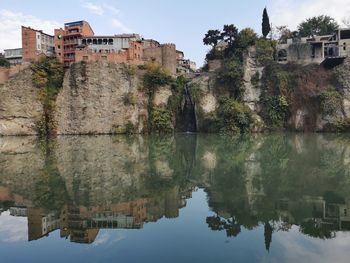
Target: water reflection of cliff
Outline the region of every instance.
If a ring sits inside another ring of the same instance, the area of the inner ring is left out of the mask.
[[[350,139],[320,135],[284,135],[254,136],[246,138],[230,138],[211,135],[177,135],[163,138],[143,137],[63,137],[49,143],[41,143],[32,138],[0,138],[0,212],[10,210],[12,216],[28,216],[28,240],[36,240],[59,228],[61,237],[68,238],[73,242],[93,243],[100,229],[140,229],[146,222],[156,221],[163,217],[176,218],[195,187],[203,187],[208,194],[208,202],[213,214],[204,219],[212,230],[226,232],[227,236],[238,236],[243,228],[250,229],[263,225],[266,249],[270,247],[273,233],[277,231],[288,231],[292,225],[297,225],[302,233],[319,238],[333,238],[339,230],[350,230],[350,217],[348,213],[350,207],[349,190]]]

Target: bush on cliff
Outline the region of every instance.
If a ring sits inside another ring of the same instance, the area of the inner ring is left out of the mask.
[[[218,118],[219,129],[221,132],[233,134],[236,133],[246,133],[250,132],[253,121],[252,114],[250,108],[243,103],[237,101],[231,98],[226,97],[222,97],[219,101],[219,106],[217,114]]]
[[[169,73],[165,70],[157,63],[156,62],[152,62],[145,65],[146,72],[143,78],[144,85],[147,90],[149,94],[153,94],[156,88],[162,86],[171,84],[172,78]]]
[[[173,131],[173,127],[172,114],[169,110],[154,106],[154,107],[151,108],[150,113],[150,120],[151,128],[153,132],[162,133],[169,133]]]
[[[243,79],[244,70],[241,61],[238,60],[234,58],[230,59],[225,60],[223,66],[216,72],[217,74],[217,81],[219,85],[222,85],[227,88],[227,89],[231,96],[237,100],[241,100],[243,96],[244,92]]]

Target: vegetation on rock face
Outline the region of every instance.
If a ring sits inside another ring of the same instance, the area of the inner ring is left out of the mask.
[[[219,131],[226,133],[247,133],[249,132],[253,122],[251,111],[248,106],[243,103],[228,97],[222,97],[219,101],[218,115],[219,117],[218,124],[219,122]]]
[[[159,133],[169,133],[174,131],[175,122],[176,115],[180,108],[181,104],[182,97],[182,93],[184,86],[188,81],[185,77],[180,76],[175,79],[169,75],[169,73],[162,68],[159,64],[155,63],[148,63],[144,68],[146,71],[143,80],[144,85],[148,92],[149,96],[149,131]],[[158,90],[156,89],[167,86],[171,88],[172,94],[169,98],[167,106],[157,106],[153,105],[153,101],[155,93]]]
[[[32,64],[31,69],[33,73],[32,76],[33,85],[40,90],[39,94],[41,101],[43,105],[43,114],[42,118],[37,121],[37,127],[39,135],[44,137],[54,135],[56,131],[56,124],[54,120],[55,103],[56,97],[59,91],[62,86],[63,78],[63,69],[61,63],[55,58],[43,57],[36,63]]]
[[[333,89],[328,89],[330,90],[322,91],[320,94],[321,109],[323,114],[328,115],[333,115],[337,113],[337,111],[338,111],[342,110],[343,102],[342,95],[337,91]]]
[[[325,115],[334,115],[337,111],[341,110],[342,104],[341,95],[336,89],[336,84],[332,73],[316,65],[310,65],[304,66],[290,63],[285,65],[278,64],[277,62],[272,62],[265,67],[262,79],[262,86],[261,101],[262,109],[261,114],[264,120],[270,129],[286,128],[288,119],[296,115],[298,110],[302,110],[307,114],[306,119],[306,129],[314,129],[318,114],[322,113]]]
[[[153,132],[162,133],[168,133],[173,131],[173,127],[172,114],[169,110],[154,106],[151,108],[150,115],[150,121],[151,127]]]
[[[162,66],[157,63],[149,63],[145,65],[146,72],[143,78],[143,82],[149,94],[152,95],[158,87],[167,85],[171,84],[172,79],[168,72],[161,67]]]

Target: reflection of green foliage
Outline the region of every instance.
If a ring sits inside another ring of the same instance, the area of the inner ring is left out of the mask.
[[[53,142],[43,142],[43,145],[45,145],[45,148],[43,148],[45,157],[45,164],[43,169],[40,175],[40,179],[36,186],[36,199],[34,203],[39,207],[44,208],[50,210],[60,210],[63,206],[66,200],[67,196],[66,188],[65,183],[59,173],[57,166],[56,160],[52,153],[53,148],[54,146]]]
[[[330,239],[335,237],[335,233],[330,229],[330,225],[328,224],[320,224],[314,219],[309,219],[309,220],[302,222],[300,226],[300,230],[302,233],[312,237],[314,237],[322,239]]]

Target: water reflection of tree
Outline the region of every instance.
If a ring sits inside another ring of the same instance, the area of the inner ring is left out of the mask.
[[[344,164],[344,150],[342,145],[331,139],[326,141],[323,136],[293,135],[279,134],[264,137],[262,145],[256,150],[249,140],[240,140],[232,143],[223,149],[217,148],[218,163],[213,172],[211,183],[207,190],[209,197],[209,205],[216,214],[206,218],[209,229],[220,231],[231,229],[238,234],[237,229],[245,228],[252,229],[260,225],[264,227],[265,245],[268,251],[272,240],[272,233],[276,231],[288,231],[293,223],[298,225],[301,232],[307,235],[324,239],[334,237],[337,227],[336,223],[322,223],[323,215],[312,208],[312,203],[324,202],[327,208],[330,204],[340,204],[344,203],[345,190],[348,186],[347,177],[347,168]],[[255,171],[252,181],[253,193],[247,186],[248,171]],[[283,207],[282,202],[287,202],[290,206]],[[258,169],[249,169],[255,165]],[[311,200],[308,196],[316,198]]]

